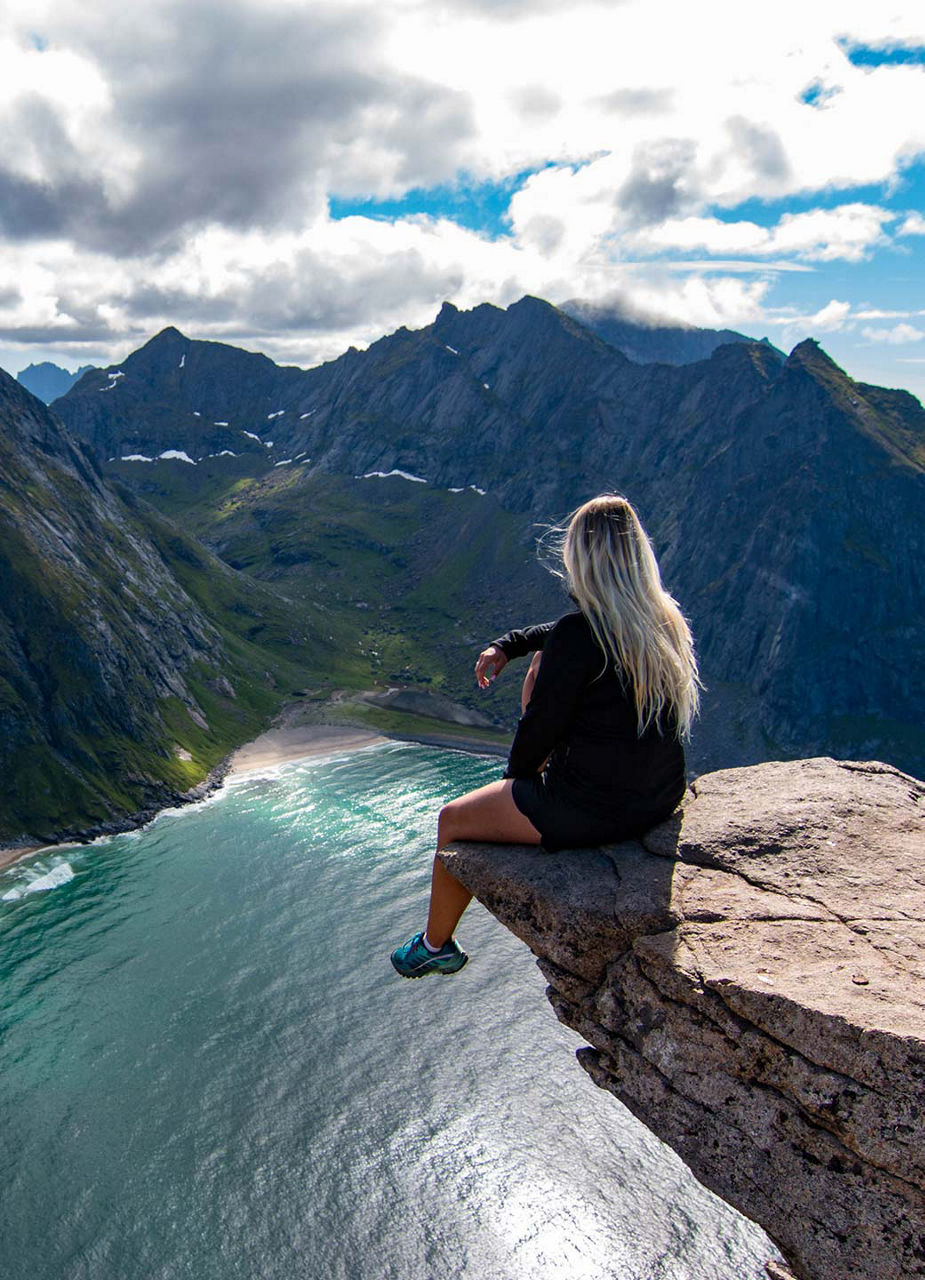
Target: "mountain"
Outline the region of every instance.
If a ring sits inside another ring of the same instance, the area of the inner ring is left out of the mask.
[[[258,437],[266,432],[278,399],[291,384],[305,376],[303,370],[280,368],[265,356],[215,342],[192,341],[170,326],[118,365],[104,370],[92,369],[54,404],[55,411],[67,422],[73,433],[93,444],[100,457],[160,453],[166,450],[192,448],[196,457],[209,451],[258,452],[263,448]]]
[[[585,325],[635,363],[662,363],[680,365],[708,359],[717,347],[730,343],[748,343],[756,340],[729,329],[718,330],[679,325],[641,323],[617,308],[572,299],[562,306],[562,310]],[[785,355],[764,338],[760,342],[773,350],[783,360]]]
[[[47,404],[62,395],[94,366],[88,365],[83,366],[73,373],[50,362],[32,363],[16,375],[17,381],[38,398]]]
[[[0,837],[41,839],[124,820],[126,813],[162,806],[199,784],[232,747],[254,735],[308,668],[323,669],[330,653],[303,606],[297,610],[260,584],[232,570],[184,532],[128,492],[118,497],[85,447],[74,441],[44,405],[6,374],[0,373],[0,754],[4,783],[0,807]]]
[[[465,313],[446,303],[433,324],[415,333],[405,329],[312,370],[282,369],[249,353],[164,332],[116,369],[85,376],[54,408],[104,458],[182,450],[194,461],[103,462],[104,469],[182,523],[228,562],[295,595],[321,586],[337,618],[363,616],[365,631],[355,633],[372,677],[428,680],[464,701],[473,648],[513,623],[553,615],[563,599],[535,570],[532,547],[538,529],[593,493],[617,488],[635,502],[655,542],[667,584],[692,619],[708,693],[691,757],[698,768],[808,754],[884,758],[914,772],[925,769],[924,693],[916,675],[923,604],[925,413],[909,394],[855,383],[810,339],[782,360],[768,343],[720,344],[708,359],[678,366],[634,363],[577,320],[529,296],[505,310],[485,304]],[[215,421],[227,422],[236,456],[216,457]]]

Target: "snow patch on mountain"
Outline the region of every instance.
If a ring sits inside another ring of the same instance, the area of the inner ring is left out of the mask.
[[[412,482],[426,484],[430,483],[426,479],[397,469],[394,469],[388,472],[378,471],[373,471],[356,477],[357,479],[362,478],[383,478],[398,477]]]

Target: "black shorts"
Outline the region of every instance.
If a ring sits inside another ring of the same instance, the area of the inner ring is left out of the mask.
[[[516,778],[513,782],[512,795],[516,806],[540,833],[543,848],[550,852],[571,848],[594,847],[639,837],[668,816],[671,811],[655,811],[643,814],[638,812],[604,816],[592,812],[577,799],[565,794],[561,786],[553,786],[547,774],[538,774],[527,778]]]

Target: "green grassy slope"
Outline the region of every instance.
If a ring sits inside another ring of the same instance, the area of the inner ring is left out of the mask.
[[[395,478],[357,479],[313,472],[306,468],[253,466],[251,475],[242,474],[242,466],[222,468],[223,459],[201,465],[199,498],[191,500],[190,478],[182,464],[111,464],[106,470],[132,486],[143,481],[146,500],[182,522],[237,571],[311,611],[331,651],[310,666],[313,685],[358,690],[405,684],[434,688],[510,728],[516,718],[516,680],[501,683],[486,695],[475,688],[471,670],[480,647],[510,626],[561,612],[565,601],[559,586],[535,561],[535,530],[527,518],[504,510],[490,495],[452,492]]]

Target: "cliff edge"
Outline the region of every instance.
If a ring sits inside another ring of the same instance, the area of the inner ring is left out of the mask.
[[[925,784],[884,764],[812,759],[722,771],[697,778],[678,813],[639,842],[554,855],[524,847],[462,843],[441,853],[446,866],[537,955],[557,1015],[590,1043],[577,1056],[590,1075],[679,1153],[701,1181],[767,1230],[801,1280],[909,1280],[925,1273]]]

